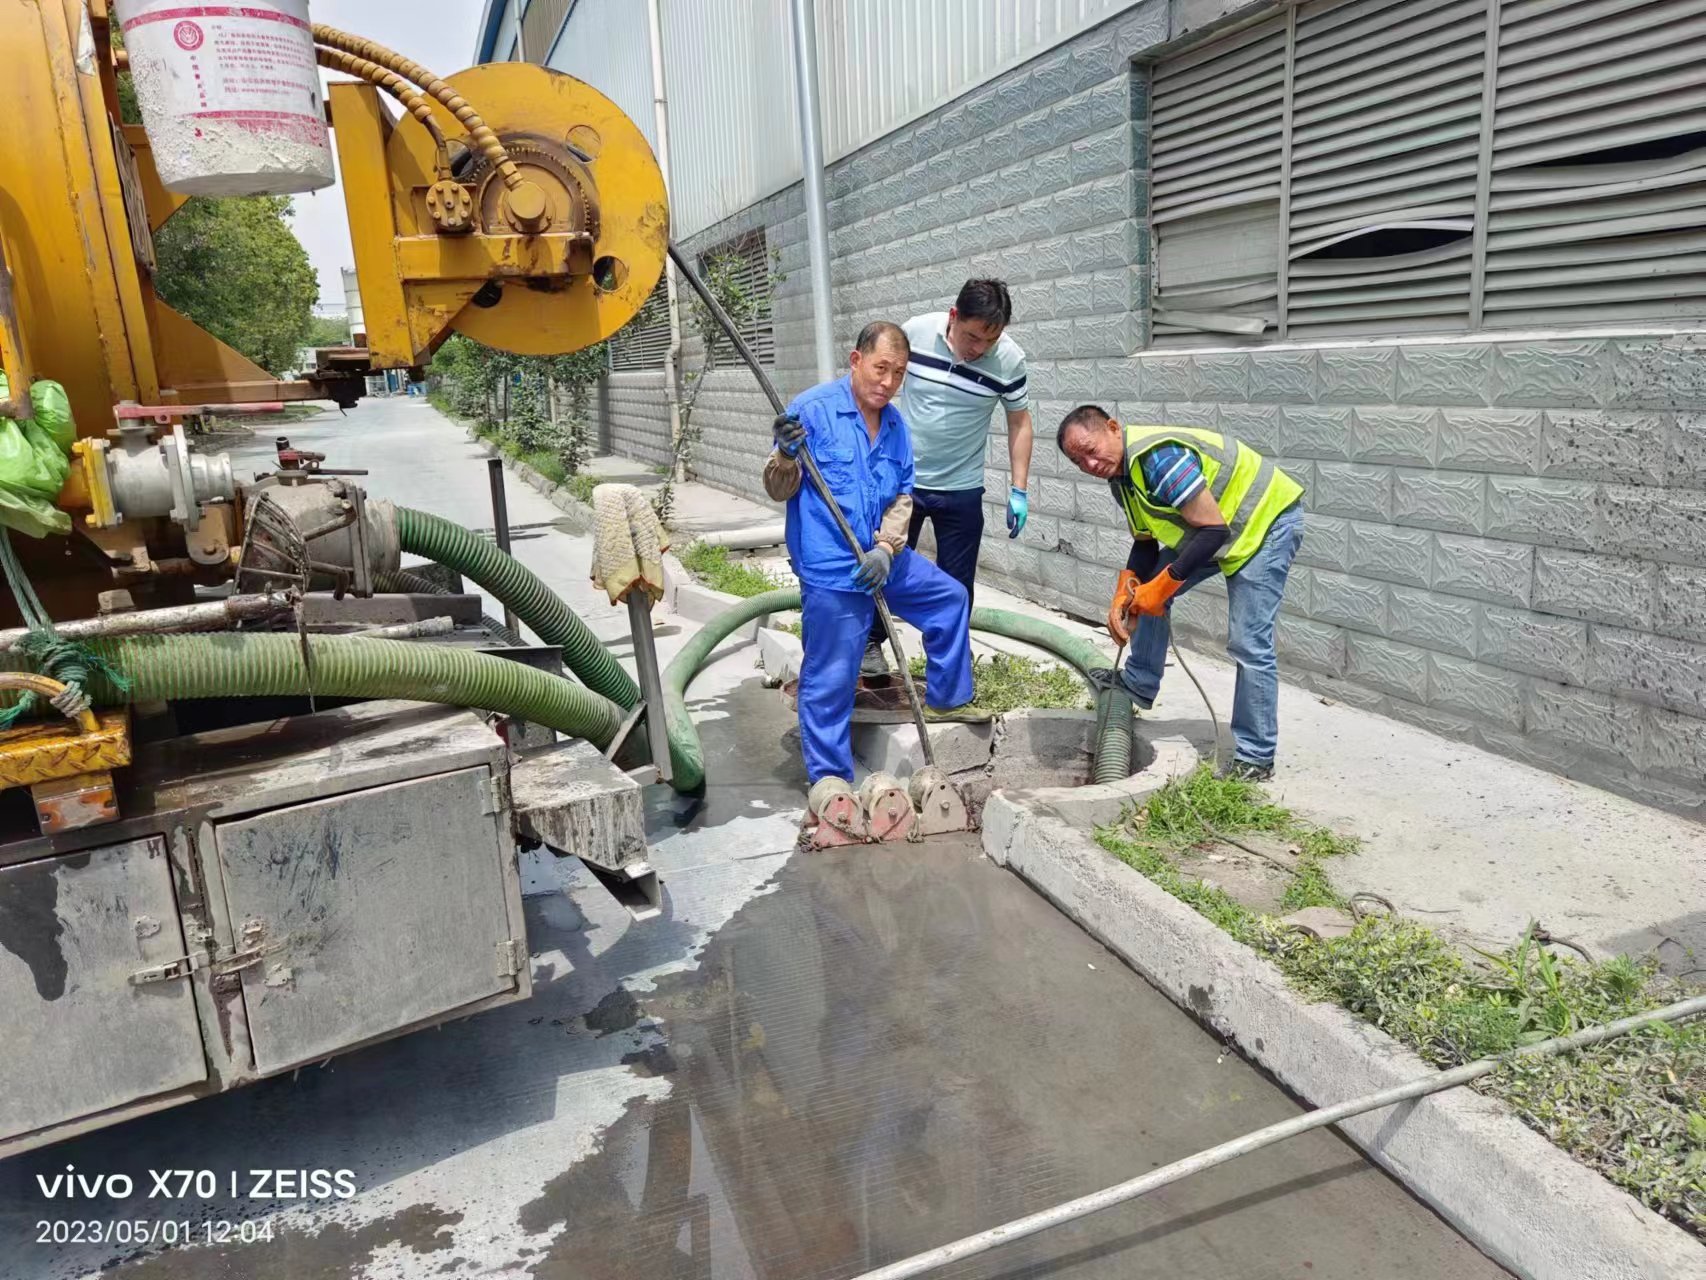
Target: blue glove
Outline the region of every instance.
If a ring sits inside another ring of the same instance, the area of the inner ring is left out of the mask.
[[[893,556],[885,546],[879,544],[864,553],[853,575],[853,582],[865,591],[873,593],[883,586],[892,568]]]
[[[791,458],[797,456],[801,444],[806,439],[806,431],[797,416],[782,413],[775,418],[773,424],[773,437],[777,448],[785,455]]]
[[[1028,497],[1025,490],[1015,487],[1010,489],[1008,502],[1007,523],[1010,539],[1016,539],[1024,528],[1028,518]]]

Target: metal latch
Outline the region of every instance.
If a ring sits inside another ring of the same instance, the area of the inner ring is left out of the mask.
[[[497,944],[498,956],[498,971],[500,977],[513,977],[521,973],[526,962],[527,954],[524,940],[518,939],[503,940]]]
[[[241,940],[246,946],[215,963],[208,951],[196,951],[170,961],[133,972],[129,977],[131,985],[143,985],[188,978],[194,971],[211,966],[219,974],[231,973],[255,965],[270,952],[278,949],[278,944],[264,947],[265,927],[264,921],[250,920],[245,925]],[[205,934],[195,940],[205,941]]]
[[[131,973],[128,979],[132,985],[143,985],[174,980],[188,977],[194,970],[205,966],[208,958],[205,952],[197,952],[168,962]]]

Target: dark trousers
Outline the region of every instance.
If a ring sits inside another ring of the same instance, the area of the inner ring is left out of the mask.
[[[966,588],[969,609],[972,602],[979,550],[984,527],[983,488],[953,491],[922,489],[913,490],[913,507],[909,529],[908,545],[916,549],[925,519],[932,520],[936,546],[936,564],[942,571]],[[874,618],[868,642],[879,645],[887,643],[887,634],[879,618]]]

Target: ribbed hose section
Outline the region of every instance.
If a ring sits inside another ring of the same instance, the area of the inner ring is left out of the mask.
[[[83,641],[131,683],[123,694],[100,676],[92,681],[91,692],[103,704],[183,699],[297,695],[373,699],[403,699],[482,709],[545,725],[603,747],[610,744],[624,713],[611,701],[568,680],[504,659],[457,647],[355,637],[309,636],[312,674],[304,667],[300,636],[282,633],[222,633],[218,634],[143,636]],[[25,660],[14,653],[0,654],[0,669],[28,670]]]
[[[674,776],[672,784],[679,792],[697,792],[705,785],[703,748],[684,701],[687,688],[715,647],[741,626],[757,617],[800,609],[801,595],[798,589],[781,589],[754,596],[736,603],[704,625],[670,664],[663,676],[667,726]],[[1074,636],[1053,624],[1010,611],[974,607],[971,616],[971,629],[1004,636],[1047,650],[1076,669],[1088,681],[1090,671],[1106,667],[1106,659],[1091,641]],[[1125,763],[1129,774],[1130,748],[1130,703],[1128,698]],[[1098,752],[1098,770],[1104,752]]]
[[[1131,694],[1117,679],[1097,700],[1097,734],[1093,773],[1093,780],[1099,784],[1121,782],[1131,776],[1134,729],[1134,712]]]
[[[425,512],[400,506],[395,509],[401,550],[435,561],[473,580],[503,603],[550,646],[563,648],[566,665],[589,689],[629,709],[641,700],[638,686],[583,622],[531,571],[489,541],[456,524]]]

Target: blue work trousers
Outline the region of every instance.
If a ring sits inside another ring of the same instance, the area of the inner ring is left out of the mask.
[[[804,651],[797,698],[803,755],[810,783],[832,774],[852,782],[851,718],[861,659],[875,612],[873,596],[858,590],[833,590],[802,583],[802,635]],[[922,631],[927,663],[926,701],[932,708],[947,709],[966,704],[973,696],[968,597],[963,586],[915,551],[906,550],[897,559],[882,591],[892,613]]]
[[[980,545],[984,527],[983,488],[964,490],[912,489],[913,505],[909,529],[909,546],[917,548],[925,520],[932,522],[936,542],[935,565],[966,588],[968,605],[974,601],[974,589]],[[874,620],[870,633],[870,644],[885,645],[888,637],[879,620]]]
[[[1264,765],[1273,763],[1277,747],[1279,686],[1275,648],[1275,625],[1290,568],[1303,536],[1303,508],[1294,506],[1277,516],[1255,554],[1226,580],[1229,617],[1228,652],[1237,668],[1231,726],[1236,760]],[[1159,690],[1170,636],[1169,614],[1139,617],[1121,677],[1141,708],[1148,710]],[[1211,563],[1194,574],[1186,585],[1186,591],[1221,570]],[[1173,558],[1172,550],[1162,547],[1158,567],[1165,567]]]

